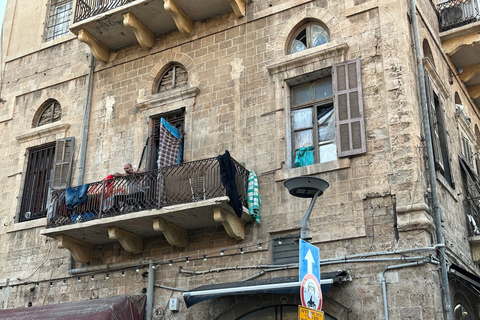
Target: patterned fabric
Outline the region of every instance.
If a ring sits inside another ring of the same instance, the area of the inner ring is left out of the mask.
[[[181,135],[180,131],[165,120],[166,119],[161,118],[161,124],[159,132],[159,147],[158,159],[157,163],[159,168],[176,164],[180,163],[181,155],[181,150],[182,146]]]
[[[255,218],[256,222],[260,224],[260,216],[259,218],[261,201],[259,193],[259,189],[257,177],[254,171],[250,170],[248,179],[247,198],[247,202],[250,215]]]

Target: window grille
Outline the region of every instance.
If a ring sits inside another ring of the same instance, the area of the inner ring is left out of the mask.
[[[45,32],[45,41],[49,41],[69,33],[69,28],[72,11],[72,0],[51,0],[50,7],[48,12],[47,17]]]
[[[160,81],[158,89],[158,92],[162,92],[166,91],[185,86],[188,84],[188,74],[185,68],[179,65],[175,65],[165,72]]]

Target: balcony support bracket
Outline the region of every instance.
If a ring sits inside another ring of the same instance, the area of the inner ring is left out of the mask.
[[[454,54],[463,47],[466,46],[471,45],[475,45],[476,43],[480,43],[480,34],[478,33],[472,33],[463,36],[454,38],[447,40],[442,43],[442,46],[444,50],[447,55],[451,56]]]
[[[229,236],[238,240],[243,240],[245,236],[244,222],[233,214],[224,210],[224,209],[217,207],[213,208],[214,217],[214,221],[222,223],[226,231]]]
[[[475,76],[479,74],[480,74],[480,64],[476,64],[474,65],[473,65],[463,68],[463,72],[459,75],[459,77],[462,82],[466,82],[473,78]]]
[[[245,15],[245,2],[242,0],[228,0],[234,12],[234,13],[237,17],[238,18],[244,17]]]
[[[124,19],[123,22],[124,26],[129,27],[133,31],[138,42],[142,48],[147,49],[152,48],[155,43],[154,34],[146,27],[144,25],[133,13],[129,12],[123,15]]]
[[[153,220],[153,227],[155,231],[162,232],[166,238],[169,244],[176,247],[186,247],[187,241],[187,232],[186,230],[171,223],[167,222],[162,219],[157,218]]]
[[[84,263],[91,261],[93,250],[93,246],[89,244],[80,241],[63,235],[57,235],[56,238],[58,242],[58,248],[65,248],[69,250],[73,257],[77,262]]]
[[[79,41],[80,41],[87,44],[90,48],[93,54],[96,59],[105,63],[107,63],[109,59],[110,52],[108,48],[100,42],[84,29],[80,29],[78,32],[78,37]]]
[[[178,29],[183,35],[187,36],[191,34],[193,30],[193,26],[194,26],[193,22],[182,10],[174,0],[164,0],[164,9],[171,14]]]
[[[108,227],[108,235],[110,239],[115,239],[119,241],[123,248],[127,251],[135,254],[139,254],[142,252],[143,242],[143,237],[128,231],[122,229],[117,227]]]
[[[472,99],[476,99],[480,97],[480,83],[479,85],[471,86],[473,87],[468,87],[468,92],[470,96]]]

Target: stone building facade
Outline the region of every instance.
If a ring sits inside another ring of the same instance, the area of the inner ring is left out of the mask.
[[[0,317],[12,319],[31,309],[34,315],[66,303],[75,311],[75,302],[126,296],[148,296],[141,308],[149,319],[296,319],[300,299],[298,277],[298,236],[310,200],[290,195],[284,184],[286,180],[301,176],[324,179],[330,185],[314,204],[309,222],[311,243],[320,248],[324,319],[480,319],[480,231],[479,185],[480,108],[479,1],[319,0],[106,1],[54,0],[8,0],[3,24],[0,125],[2,143],[0,183]],[[235,212],[220,181],[218,157],[228,150],[235,163],[235,179],[244,213]],[[246,198],[249,169],[257,174],[261,203],[258,223],[248,212]],[[180,141],[178,164],[161,162],[163,128]],[[86,203],[69,210],[66,188],[87,185]],[[108,179],[126,163],[132,163],[140,172]],[[162,118],[176,128],[167,130]]]

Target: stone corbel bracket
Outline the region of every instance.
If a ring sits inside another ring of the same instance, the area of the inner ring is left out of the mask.
[[[93,54],[96,59],[105,63],[107,63],[109,59],[110,53],[109,49],[84,29],[80,29],[78,32],[78,37],[79,41],[80,41],[87,44],[90,48]]]
[[[129,12],[123,15],[124,19],[123,22],[124,26],[129,27],[133,31],[138,42],[142,48],[147,49],[152,48],[155,42],[154,34],[146,27],[144,25],[133,13]]]
[[[58,248],[65,248],[69,250],[73,257],[77,262],[84,263],[91,261],[93,250],[93,246],[89,244],[68,237],[63,235],[57,235],[56,238],[58,242]]]
[[[143,237],[117,227],[108,227],[108,234],[110,239],[114,239],[119,241],[123,248],[127,251],[135,254],[139,254],[142,252],[143,244]]]
[[[245,232],[244,223],[241,219],[229,212],[228,212],[221,208],[215,207],[214,209],[213,207],[214,219],[217,222],[221,222],[229,236],[238,240],[243,240],[245,236]]]
[[[480,97],[480,83],[479,85],[471,86],[473,87],[468,87],[468,92],[472,99],[478,99],[476,98]]]
[[[242,0],[228,0],[237,18],[240,18],[245,16],[245,2]]]
[[[480,263],[480,236],[473,236],[475,237],[470,237],[469,240],[472,252],[472,257],[475,263]]]
[[[190,35],[193,31],[194,24],[192,20],[186,15],[174,0],[164,0],[164,9],[171,14],[178,29],[182,34],[186,36]]]
[[[162,232],[169,244],[176,247],[186,247],[187,243],[187,231],[182,228],[158,218],[153,219],[153,227],[155,231]]]
[[[480,64],[476,64],[464,68],[462,73],[459,76],[460,80],[464,82],[466,82],[470,80],[475,76],[479,74],[480,74]]]
[[[453,38],[442,42],[442,46],[444,50],[447,55],[451,56],[454,54],[463,47],[465,46],[469,46],[474,45],[478,43],[480,43],[480,34],[478,33],[473,33],[465,35],[464,35],[460,37]]]

